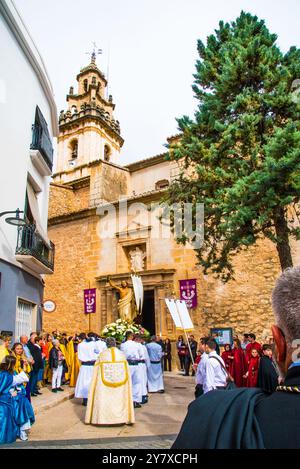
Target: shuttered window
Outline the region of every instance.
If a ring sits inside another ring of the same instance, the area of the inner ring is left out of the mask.
[[[34,323],[35,319],[34,315],[35,317],[34,305],[30,303],[24,301],[18,298],[17,310],[16,315],[16,327],[15,334],[16,340],[19,340],[20,336],[25,335],[29,336],[31,332],[35,330]]]

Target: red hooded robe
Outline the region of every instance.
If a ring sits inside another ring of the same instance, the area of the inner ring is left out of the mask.
[[[259,356],[255,357],[255,358],[251,356],[251,358],[249,364],[248,372],[249,372],[247,380],[247,387],[257,387],[258,376],[258,372],[259,368],[260,358]]]
[[[237,348],[233,348],[232,352],[234,356],[233,365],[232,375],[234,379],[236,386],[240,388],[246,386],[246,381],[243,377],[246,373],[248,369],[244,351],[241,347]]]

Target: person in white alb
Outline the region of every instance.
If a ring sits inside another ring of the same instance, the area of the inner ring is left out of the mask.
[[[210,338],[201,338],[199,348],[202,353],[201,358],[201,359],[197,367],[196,374],[196,381],[195,398],[197,398],[204,394],[203,387],[205,381],[206,373],[206,366],[208,358],[208,354],[206,352],[206,345],[209,339]]]
[[[124,353],[128,363],[130,371],[132,383],[132,396],[135,409],[141,407],[142,397],[142,385],[143,379],[141,371],[139,364],[144,358],[141,348],[140,344],[134,341],[134,335],[130,330],[126,334],[126,342],[122,343],[119,349]]]
[[[143,358],[140,362],[138,366],[139,366],[142,380],[142,399],[141,403],[145,405],[148,401],[148,380],[147,371],[150,366],[150,360],[146,345],[143,343],[143,339],[141,335],[135,335],[135,339],[133,340],[139,344]]]
[[[83,341],[78,345],[78,359],[80,360],[81,364],[75,390],[75,397],[84,399],[82,405],[87,406],[87,401],[89,390],[93,375],[93,368],[96,361],[98,357],[99,352],[97,353],[95,352],[95,348],[94,333],[89,333],[86,338],[85,333],[79,334],[79,339]]]
[[[213,339],[209,339],[206,344],[205,348],[208,355],[208,358],[206,362],[205,373],[203,387],[204,395],[210,391],[215,390],[222,389],[224,390],[227,384],[227,375],[224,361],[216,352],[216,343]]]
[[[165,393],[164,389],[163,372],[162,368],[161,359],[164,354],[162,347],[158,344],[156,340],[157,340],[156,336],[152,336],[150,343],[146,345],[150,360],[150,365],[148,369],[148,387],[149,393],[156,393],[154,392]]]
[[[95,337],[94,350],[97,355],[98,355],[103,352],[103,351],[107,349],[107,345],[105,341],[100,338],[100,337],[96,335]]]

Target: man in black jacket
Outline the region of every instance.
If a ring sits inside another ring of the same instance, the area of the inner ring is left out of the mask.
[[[30,339],[28,343],[27,344],[29,350],[32,356],[34,361],[30,374],[30,379],[29,383],[30,383],[31,396],[35,397],[39,394],[43,394],[38,390],[37,384],[38,380],[38,376],[39,370],[43,368],[43,363],[42,352],[40,348],[35,343],[35,339],[38,335],[34,332],[30,334]]]
[[[195,362],[197,351],[197,343],[195,340],[193,335],[190,335],[188,339],[193,359]],[[184,376],[189,376],[190,364],[191,366],[192,361],[189,349],[188,348],[185,358],[185,372]],[[195,370],[193,368],[192,372],[192,376],[196,375],[195,374]]]
[[[189,407],[188,413],[172,449],[295,449],[300,447],[300,349],[299,345],[300,333],[300,267],[285,270],[278,280],[272,295],[272,304],[277,324],[272,327],[272,331],[276,348],[275,357],[281,373],[285,378],[283,385],[278,386],[273,394],[269,395],[256,388],[248,389],[242,388],[230,391],[212,391],[192,402]]]

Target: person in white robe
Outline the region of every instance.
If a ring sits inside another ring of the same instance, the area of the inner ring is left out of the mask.
[[[156,341],[156,336],[152,336],[150,343],[146,345],[148,353],[150,360],[150,365],[148,369],[148,389],[149,393],[153,393],[158,392],[163,393],[164,391],[163,372],[162,368],[161,359],[164,354],[162,348]]]
[[[126,334],[126,342],[122,343],[120,347],[121,351],[124,353],[128,363],[130,371],[132,383],[132,396],[135,409],[136,408],[141,407],[142,397],[142,383],[143,379],[140,366],[139,368],[140,360],[144,360],[140,345],[134,341],[134,335],[130,330]]]
[[[93,369],[93,375],[88,397],[88,401],[85,419],[85,424],[106,425],[126,424],[130,425],[135,422],[134,410],[132,396],[132,387],[129,367],[125,355],[116,346],[115,339],[108,337],[107,342],[108,348],[100,353]]]
[[[107,349],[107,345],[106,342],[98,337],[97,336],[94,345],[95,346],[94,349],[95,353],[98,355],[102,352]]]
[[[148,376],[147,371],[150,366],[150,360],[148,352],[146,347],[144,343],[143,344],[143,339],[141,335],[135,335],[135,340],[140,346],[141,351],[143,358],[144,359],[140,360],[139,365],[142,381],[141,385],[142,387],[142,399],[141,403],[145,405],[148,401]]]
[[[83,405],[87,406],[87,401],[90,385],[92,380],[93,372],[93,368],[96,361],[99,355],[95,352],[95,345],[94,336],[91,332],[86,339],[84,334],[80,334],[79,338],[83,341],[78,344],[78,358],[81,363],[79,373],[76,384],[75,391],[75,398],[83,398]]]

